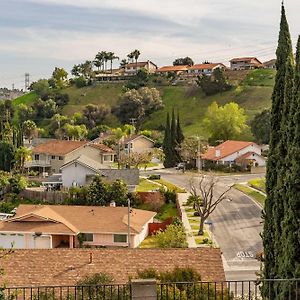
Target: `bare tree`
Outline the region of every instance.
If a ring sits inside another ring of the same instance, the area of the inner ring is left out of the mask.
[[[200,179],[198,183],[194,177],[190,183],[191,195],[188,199],[188,204],[194,205],[194,208],[198,213],[200,217],[200,225],[198,234],[203,236],[204,232],[204,223],[207,218],[211,215],[218,205],[220,203],[224,200],[231,200],[227,195],[232,186],[229,187],[220,194],[216,192],[216,187],[218,182],[218,178],[213,175],[209,175],[205,176],[203,175],[195,178]]]

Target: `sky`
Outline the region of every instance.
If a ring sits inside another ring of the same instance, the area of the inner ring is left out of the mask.
[[[103,50],[115,52],[121,59],[134,49],[139,49],[141,53],[140,60],[150,60],[160,66],[171,65],[175,58],[189,56],[197,63],[207,61],[228,63],[231,58],[241,56],[255,56],[264,61],[275,57],[280,17],[280,0],[116,0],[0,0],[1,13],[0,24],[0,87],[24,88],[24,74],[29,73],[31,82],[41,78],[49,78],[55,67],[63,67],[69,72],[74,64],[93,59],[96,53]],[[300,30],[300,21],[299,17],[300,0],[284,0],[293,43],[295,46]],[[116,60],[115,67],[120,64]]]

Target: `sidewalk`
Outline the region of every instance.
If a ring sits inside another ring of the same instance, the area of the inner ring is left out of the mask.
[[[187,200],[188,196],[189,198],[189,193],[178,193],[178,201],[179,203],[182,216],[182,222],[187,234],[187,240],[189,249],[190,248],[196,248],[197,246],[195,240],[193,236],[191,227],[186,213],[185,208],[183,205]]]

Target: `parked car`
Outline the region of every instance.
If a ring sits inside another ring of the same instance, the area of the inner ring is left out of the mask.
[[[177,170],[185,170],[186,167],[185,163],[181,162],[180,164],[179,162],[175,168]]]

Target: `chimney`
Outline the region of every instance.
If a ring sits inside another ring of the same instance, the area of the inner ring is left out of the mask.
[[[221,155],[221,150],[220,149],[216,149],[215,151],[215,155],[216,157],[220,157]]]
[[[116,202],[115,201],[111,201],[110,203],[110,207],[116,207]]]

